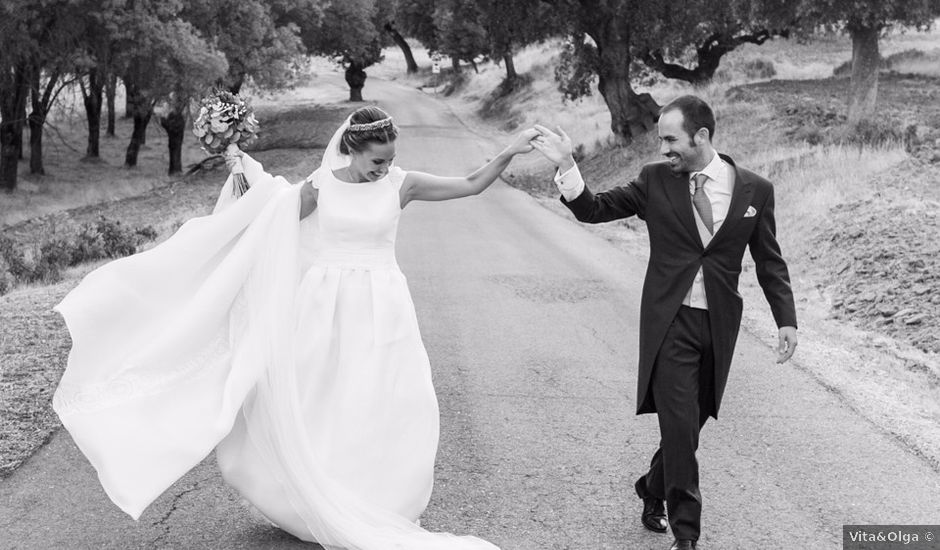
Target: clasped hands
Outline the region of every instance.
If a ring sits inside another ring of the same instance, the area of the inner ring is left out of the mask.
[[[572,153],[573,147],[571,139],[559,125],[554,131],[543,125],[535,125],[534,127],[523,132],[516,141],[525,139],[526,150],[518,152],[527,152],[533,149],[537,150],[551,162],[557,166],[562,173],[573,167],[575,163]]]

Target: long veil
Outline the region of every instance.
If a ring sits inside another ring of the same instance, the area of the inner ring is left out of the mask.
[[[105,264],[87,275],[54,309],[63,315],[73,340],[68,363],[53,398],[53,407],[75,442],[96,469],[103,488],[115,503],[136,520],[147,506],[181,476],[206,457],[231,428],[237,413],[264,370],[265,363],[235,360],[247,342],[232,337],[241,330],[232,323],[247,316],[238,312],[266,307],[257,289],[291,288],[297,273],[289,267],[296,263],[297,215],[300,188],[265,172],[260,164],[245,156],[245,174],[254,185],[240,199],[220,205],[213,214],[188,220],[175,234],[152,249]],[[264,264],[273,258],[287,268],[275,272]]]
[[[323,174],[327,174],[332,171],[335,171],[349,165],[351,160],[349,155],[344,155],[340,149],[340,144],[345,131],[349,128],[351,121],[351,115],[344,120],[331,137],[330,141],[324,150],[319,167],[310,174],[303,183],[317,185],[317,179]]]

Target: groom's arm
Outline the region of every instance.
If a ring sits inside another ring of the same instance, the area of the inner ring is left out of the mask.
[[[787,264],[783,257],[776,235],[774,189],[767,183],[769,188],[764,203],[760,208],[757,222],[748,244],[751,255],[754,261],[757,279],[771,308],[773,316],[778,327],[797,327],[796,312]]]
[[[776,363],[785,363],[794,353],[798,342],[796,312],[787,265],[782,255],[776,236],[773,187],[767,182],[768,190],[763,204],[759,210],[759,216],[749,243],[750,252],[755,262],[757,278],[771,309],[776,323],[779,329]]]
[[[568,207],[579,221],[587,223],[600,223],[625,218],[636,215],[642,219],[645,217],[647,167],[644,167],[636,181],[624,186],[619,186],[604,192],[594,194],[586,187],[576,163],[563,172],[564,165],[559,168],[554,181],[562,194],[561,202]]]
[[[590,223],[599,223],[636,215],[644,220],[647,194],[646,178],[648,171],[648,166],[642,170],[639,178],[630,184],[612,189],[595,195],[587,189],[573,156],[573,148],[571,138],[558,126],[557,132],[541,125],[534,125],[538,135],[530,140],[530,144],[556,166],[555,182],[562,194],[562,201],[574,214],[579,221]]]

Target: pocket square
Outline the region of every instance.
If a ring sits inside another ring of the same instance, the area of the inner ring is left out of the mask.
[[[746,217],[751,217],[755,216],[757,212],[755,207],[753,206],[749,206],[743,217],[748,218]]]

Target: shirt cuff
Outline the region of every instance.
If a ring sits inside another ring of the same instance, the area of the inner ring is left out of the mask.
[[[575,165],[564,173],[557,172],[554,179],[555,183],[565,200],[570,202],[578,197],[584,191],[585,185],[577,165]]]

